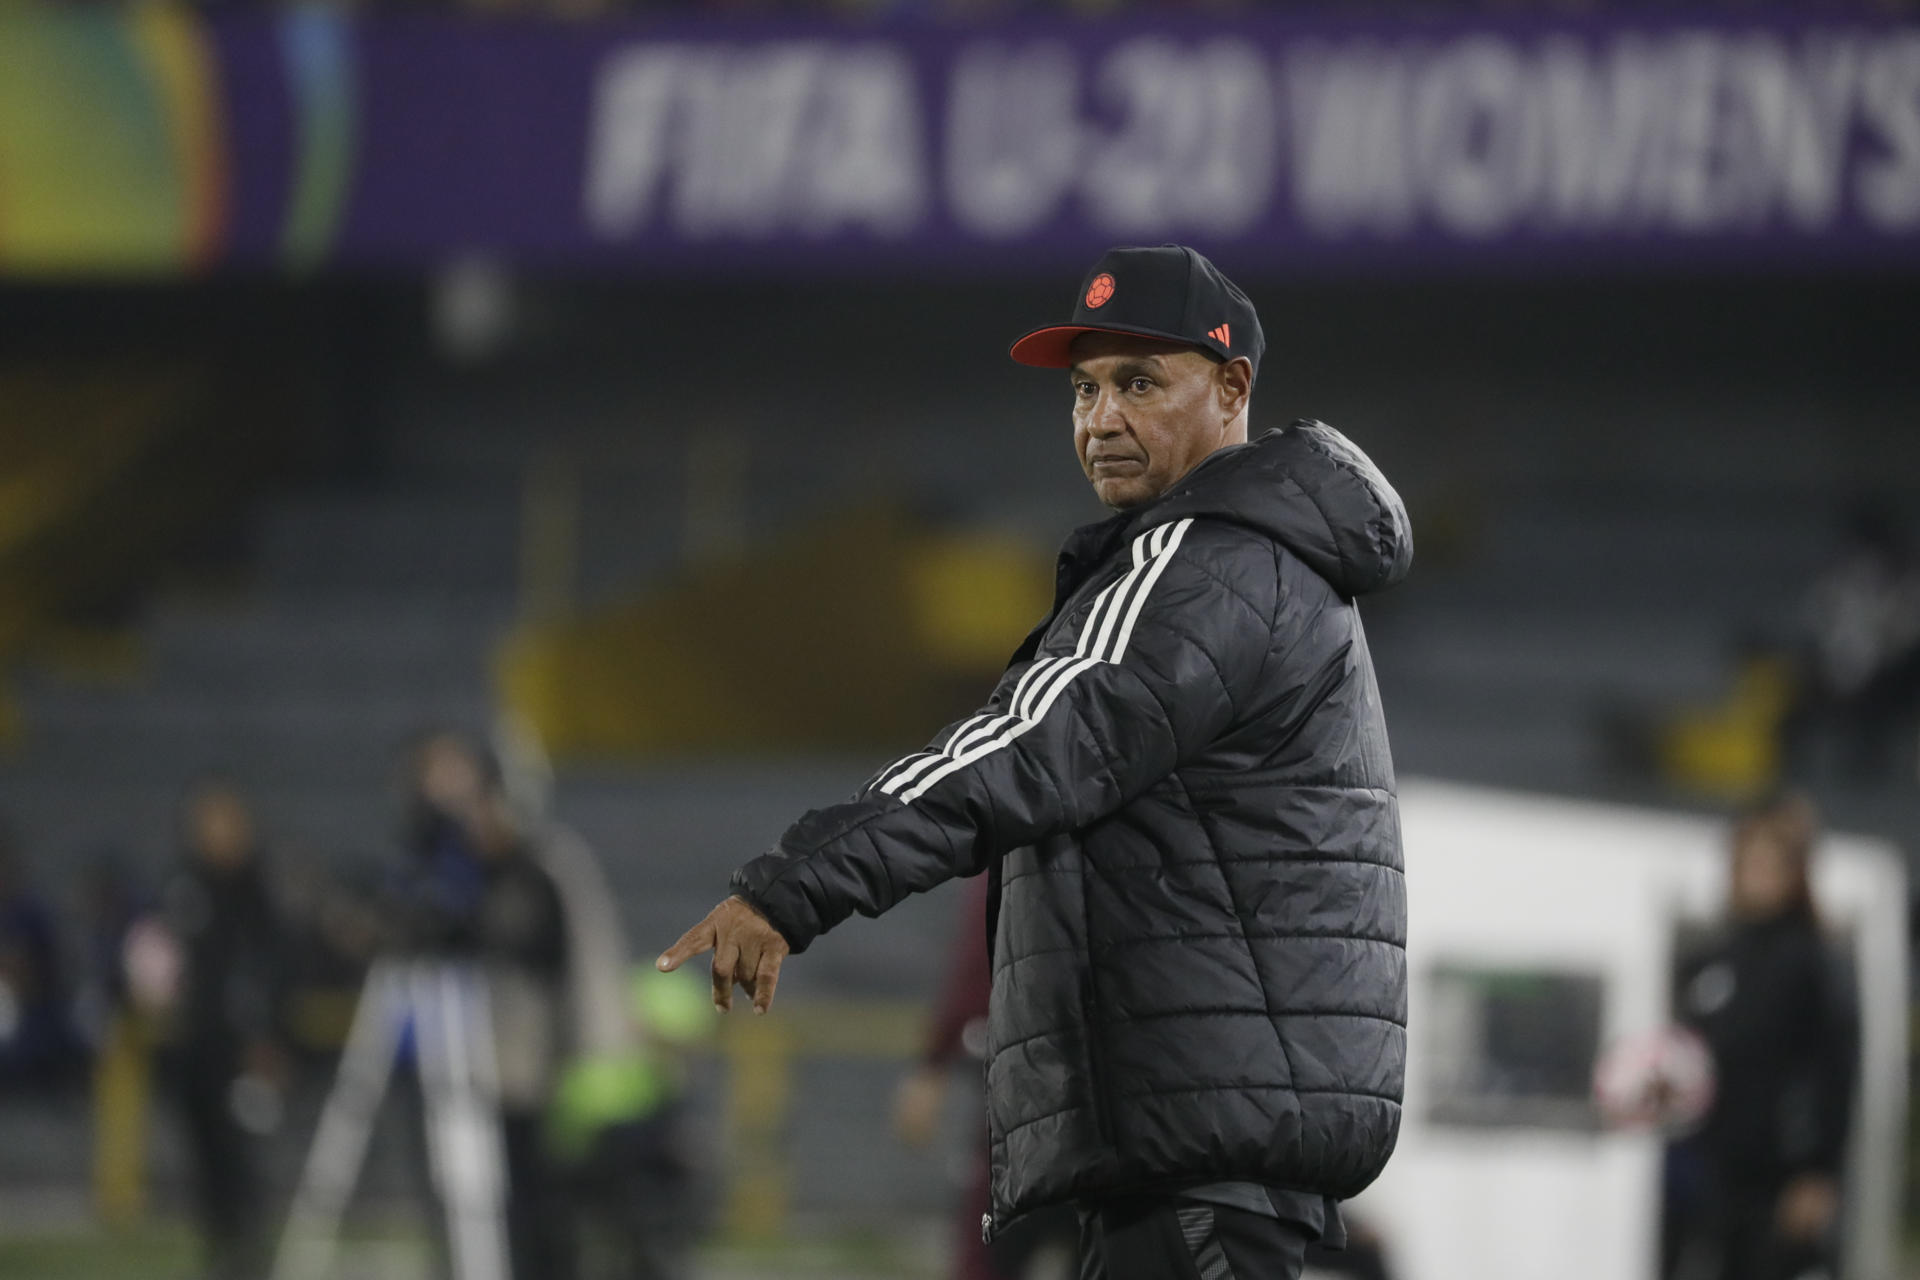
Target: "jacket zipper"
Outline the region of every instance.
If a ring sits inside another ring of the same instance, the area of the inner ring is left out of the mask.
[[[995,1153],[998,1148],[990,1093],[987,1098],[985,1113],[989,1142],[988,1211],[981,1215],[981,1236],[983,1244],[991,1244],[996,1228],[993,1213],[993,1188],[995,1181]],[[991,1055],[988,1060],[991,1065]]]

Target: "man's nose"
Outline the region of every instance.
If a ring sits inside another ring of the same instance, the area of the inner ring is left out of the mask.
[[[1124,433],[1126,423],[1119,400],[1112,392],[1104,391],[1098,395],[1088,419],[1088,426],[1091,434],[1101,437],[1109,437]]]

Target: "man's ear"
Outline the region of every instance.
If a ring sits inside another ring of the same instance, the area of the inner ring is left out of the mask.
[[[1226,421],[1231,421],[1245,411],[1249,403],[1253,378],[1253,367],[1247,357],[1237,357],[1219,366],[1216,373],[1216,385],[1220,406]]]

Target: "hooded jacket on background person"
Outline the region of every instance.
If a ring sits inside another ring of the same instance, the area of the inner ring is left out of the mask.
[[[1324,424],[1301,422],[1215,453],[1154,501],[1073,533],[1060,555],[1054,611],[1021,645],[986,710],[884,769],[849,802],[806,814],[764,855],[735,873],[734,889],[774,924],[796,952],[855,911],[872,916],[951,877],[992,869],[989,927],[993,972],[987,1076],[993,1171],[991,1230],[1036,1207],[1233,1180],[1345,1199],[1378,1175],[1397,1140],[1404,1072],[1406,907],[1395,783],[1377,686],[1354,597],[1398,582],[1412,562],[1411,528],[1398,496],[1358,448]]]

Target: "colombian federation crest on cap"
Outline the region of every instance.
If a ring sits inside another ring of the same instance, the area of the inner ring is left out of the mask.
[[[1110,273],[1102,272],[1093,279],[1085,296],[1085,305],[1091,309],[1098,308],[1103,305],[1113,296],[1116,287],[1114,278]]]

